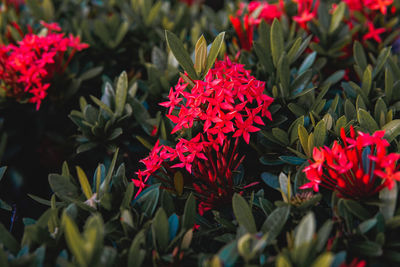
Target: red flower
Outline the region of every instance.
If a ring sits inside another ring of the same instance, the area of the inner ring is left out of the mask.
[[[181,77],[175,87],[170,89],[169,96],[169,101],[159,104],[170,109],[167,116],[175,124],[172,133],[177,132],[185,128],[190,128],[197,124],[201,124],[205,134],[213,139],[217,139],[219,144],[223,143],[227,136],[233,133],[234,137],[243,136],[244,140],[248,143],[250,137],[249,133],[261,130],[253,125],[258,124],[263,125],[262,116],[271,119],[271,115],[268,109],[273,99],[264,93],[265,83],[257,80],[250,75],[250,71],[244,69],[243,65],[231,62],[227,57],[225,61],[217,61],[214,68],[210,70],[206,76],[204,81],[196,80],[195,85],[190,91],[187,90],[188,85]]]
[[[382,14],[386,15],[388,6],[392,5],[393,1],[394,0],[365,0],[364,2],[365,6],[372,10],[379,10]]]
[[[229,16],[231,22],[239,38],[240,45],[242,49],[249,51],[251,50],[253,41],[253,34],[255,26],[251,19],[248,18],[250,17],[246,14],[243,18],[243,27],[241,20],[237,17]]]
[[[380,34],[384,33],[386,30],[385,28],[381,28],[375,29],[374,24],[371,22],[369,21],[367,22],[368,26],[368,33],[363,36],[363,39],[364,41],[372,38],[373,39],[377,42],[380,43],[382,42],[382,40],[380,36]]]
[[[79,51],[88,47],[88,45],[81,43],[79,37],[75,37],[71,35],[65,38],[63,33],[54,33],[62,29],[55,23],[50,23],[40,22],[48,31],[46,35],[40,36],[30,33],[25,35],[21,41],[16,44],[11,44],[0,47],[0,79],[4,82],[3,87],[5,89],[7,96],[16,98],[18,100],[29,97],[28,102],[36,104],[36,108],[39,109],[41,103],[46,96],[51,81],[56,73],[63,73],[76,51]],[[64,62],[64,54],[69,53],[68,57]],[[13,26],[20,30],[18,25]]]
[[[348,264],[345,262],[341,263],[339,267],[365,267],[366,265],[366,261],[364,260],[359,260],[356,258],[355,258]]]
[[[174,190],[174,174],[177,168],[187,173],[186,177],[193,177],[192,182],[193,187],[201,200],[199,207],[201,213],[213,206],[230,201],[234,192],[233,177],[242,160],[236,152],[239,140],[237,137],[232,149],[230,138],[243,136],[244,140],[249,144],[250,132],[260,131],[254,124],[264,125],[262,117],[272,118],[268,108],[274,99],[264,94],[265,83],[255,79],[241,64],[233,63],[227,57],[225,61],[217,61],[214,68],[210,70],[203,81],[199,80],[194,81],[195,86],[188,91],[188,85],[181,77],[175,87],[170,89],[169,96],[169,101],[159,104],[169,109],[167,116],[175,124],[172,133],[197,125],[204,131],[188,141],[182,137],[174,148],[162,145],[158,140],[148,157],[140,161],[145,165],[145,170],[137,172],[138,178],[132,180],[138,188],[137,195],[142,191],[151,176],[163,182],[169,190]]]
[[[347,137],[342,127],[341,133],[342,145],[335,141],[331,149],[327,147],[319,148],[314,148],[313,155],[313,160],[310,160],[310,165],[304,169],[307,177],[310,182],[302,186],[301,189],[312,188],[316,191],[322,186],[339,193],[339,197],[358,199],[365,199],[373,196],[385,187],[391,189],[396,181],[400,181],[400,175],[399,168],[396,164],[397,160],[400,159],[400,154],[395,153],[387,154],[386,148],[390,145],[383,137],[385,132],[379,130],[372,135],[360,132],[356,135],[352,126],[349,133],[351,137]]]
[[[298,15],[294,16],[293,19],[295,21],[304,29],[307,29],[307,22],[312,20],[317,14],[319,4],[319,0],[315,1],[315,3],[314,4],[314,0],[293,0],[298,3],[296,4],[298,5],[298,9],[297,11]]]
[[[240,44],[241,48],[245,50],[250,51],[252,47],[254,29],[258,26],[263,19],[269,23],[271,23],[275,18],[279,18],[282,16],[283,12],[282,12],[284,5],[282,0],[280,0],[278,4],[270,4],[265,1],[251,1],[249,4],[241,3],[235,17],[231,15],[229,17],[239,39]],[[246,10],[249,13],[245,13]]]

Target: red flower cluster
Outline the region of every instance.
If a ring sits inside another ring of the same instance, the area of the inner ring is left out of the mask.
[[[362,36],[362,40],[365,41],[369,39],[373,39],[380,44],[382,42],[380,34],[384,33],[389,29],[383,28],[376,28],[373,22],[377,14],[381,13],[386,16],[388,7],[393,4],[393,0],[345,0],[344,2],[346,3],[350,11],[350,18],[347,23],[351,29],[353,28],[355,23],[360,23],[354,12],[361,13],[366,19],[365,23],[363,20],[363,22],[368,29],[368,31]],[[394,5],[391,10],[394,12],[395,10]],[[355,39],[358,39],[357,36],[354,36]]]
[[[319,4],[319,0],[313,1],[315,0],[292,0],[297,3],[298,8],[297,11],[298,15],[294,16],[293,19],[296,22],[304,29],[307,29],[307,22],[311,21],[312,19],[316,17],[318,9]]]
[[[77,50],[79,51],[88,47],[88,45],[80,42],[80,37],[75,37],[71,34],[66,38],[63,33],[55,33],[62,30],[56,23],[47,24],[43,22],[41,23],[47,30],[47,34],[43,35],[36,35],[32,33],[26,34],[16,45],[12,44],[0,47],[0,78],[2,81],[2,86],[8,96],[14,97],[19,100],[26,97],[26,93],[29,93],[29,102],[36,104],[38,110],[42,101],[46,97],[48,88],[50,87],[50,82],[56,73],[63,73]],[[66,53],[68,58],[64,60]]]
[[[229,18],[239,38],[239,41],[242,49],[249,51],[251,50],[253,38],[253,34],[254,30],[259,24],[263,19],[269,23],[270,23],[276,18],[280,18],[283,13],[284,4],[282,0],[280,0],[278,4],[270,4],[265,1],[253,1],[248,4],[242,3],[239,4],[239,9],[237,12],[235,17],[231,15]],[[242,24],[242,20],[240,19],[243,15],[243,26]]]
[[[310,160],[310,165],[304,169],[307,177],[310,182],[302,186],[301,189],[313,188],[315,192],[322,186],[339,193],[339,197],[357,199],[365,199],[373,196],[381,190],[386,187],[390,190],[394,185],[396,181],[400,181],[400,175],[399,166],[396,166],[397,159],[400,159],[400,154],[394,153],[387,154],[387,148],[389,144],[383,137],[385,131],[378,131],[371,135],[360,132],[356,135],[352,126],[350,132],[350,137],[346,137],[344,129],[341,129],[341,137],[343,146],[335,141],[332,148],[324,147],[320,149],[314,148],[312,161]]]
[[[222,145],[228,134],[232,133],[234,137],[243,136],[244,140],[249,144],[250,132],[255,132],[260,130],[254,124],[264,125],[260,116],[265,116],[271,119],[271,115],[268,109],[269,105],[273,102],[273,99],[264,93],[265,82],[260,81],[251,76],[250,71],[244,69],[244,65],[231,62],[227,57],[225,61],[217,61],[214,68],[210,70],[206,76],[204,81],[196,80],[195,85],[190,91],[187,91],[188,84],[181,78],[175,88],[171,88],[169,95],[169,101],[159,104],[169,108],[168,116],[176,125],[171,133],[174,133],[185,128],[192,128],[195,122],[203,122],[203,131],[207,136],[208,141]],[[171,114],[173,110],[178,110],[176,115]]]
[[[217,61],[214,68],[209,71],[204,81],[196,80],[192,89],[187,91],[189,84],[181,78],[175,88],[171,88],[169,95],[169,101],[159,104],[170,109],[167,116],[176,124],[172,132],[172,134],[185,128],[190,128],[197,124],[202,127],[204,134],[200,133],[190,140],[181,138],[175,148],[163,145],[157,141],[149,156],[141,161],[146,168],[137,172],[138,178],[132,180],[139,189],[137,195],[142,191],[151,175],[160,180],[169,183],[175,172],[174,168],[184,169],[194,177],[193,186],[198,193],[203,196],[201,210],[205,210],[218,200],[231,196],[233,192],[233,174],[242,161],[236,151],[240,135],[249,144],[250,132],[255,132],[261,130],[253,124],[264,124],[261,118],[265,116],[271,119],[271,113],[267,110],[273,99],[263,93],[265,84],[251,76],[249,71],[245,70],[241,64],[233,63],[227,57],[225,61]],[[228,137],[236,137],[235,145],[231,149],[231,142]],[[177,115],[172,115],[172,111],[176,111]]]
[[[384,15],[388,14],[387,13],[387,7],[393,4],[393,0],[344,0],[351,11],[358,11],[363,13],[365,12],[364,7],[371,10],[378,10]]]
[[[140,161],[144,164],[146,169],[144,171],[140,170],[136,173],[138,175],[138,179],[132,179],[136,187],[140,187],[137,193],[137,196],[145,186],[150,176],[153,175],[163,181],[165,179],[154,174],[163,167],[165,168],[164,174],[168,177],[173,177],[173,173],[172,168],[185,168],[190,173],[192,173],[192,166],[194,161],[200,159],[207,159],[204,153],[204,148],[211,143],[204,141],[202,135],[199,134],[190,140],[187,140],[183,138],[180,139],[175,149],[165,145],[160,145],[158,140],[148,156]],[[174,161],[179,162],[170,166]]]

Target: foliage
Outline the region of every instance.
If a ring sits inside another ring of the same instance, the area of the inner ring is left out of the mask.
[[[0,163],[0,197],[0,266],[278,266],[394,266],[400,262],[399,236],[400,220],[398,185],[400,178],[400,66],[399,51],[400,41],[399,0],[349,0],[223,1],[216,9],[217,1],[140,0],[92,1],[27,0],[23,1],[3,1],[0,6]]]

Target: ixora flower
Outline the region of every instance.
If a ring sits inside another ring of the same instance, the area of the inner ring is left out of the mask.
[[[88,48],[87,44],[81,43],[80,38],[72,35],[66,36],[62,33],[56,33],[62,30],[57,23],[49,23],[41,22],[42,26],[46,28],[47,33],[39,35],[29,33],[23,36],[21,30],[21,36],[23,39],[15,44],[11,44],[0,47],[0,73],[1,87],[5,92],[8,97],[13,97],[20,101],[28,98],[28,102],[36,104],[36,109],[39,109],[41,103],[46,96],[51,81],[55,74],[60,74],[64,72],[76,52]]]
[[[304,169],[307,177],[310,182],[302,186],[301,189],[313,188],[317,192],[320,185],[333,191],[338,191],[338,197],[356,199],[366,199],[373,196],[386,187],[390,190],[394,185],[396,181],[400,181],[400,175],[399,166],[396,166],[397,159],[400,159],[400,154],[394,153],[387,154],[387,148],[389,144],[384,138],[384,131],[378,131],[371,135],[359,131],[357,136],[352,126],[350,129],[350,137],[347,137],[343,128],[341,130],[342,145],[335,141],[332,147],[314,148],[313,153],[313,160],[308,161],[311,164]]]
[[[240,45],[242,49],[249,51],[251,50],[252,46],[254,30],[260,24],[261,20],[265,20],[267,22],[271,24],[275,17],[279,19],[283,15],[284,4],[282,0],[281,0],[276,4],[271,4],[265,1],[251,1],[250,3],[246,4],[242,2],[239,4],[239,8],[235,16],[228,16],[234,28],[239,39]]]
[[[148,157],[141,161],[145,166],[145,170],[140,170],[136,173],[138,178],[132,180],[139,189],[137,195],[142,191],[151,176],[167,184],[173,185],[173,178],[178,169],[183,171],[192,177],[191,182],[201,201],[199,208],[202,212],[218,203],[222,203],[226,200],[230,201],[234,191],[233,177],[244,157],[240,157],[237,151],[238,144],[241,137],[249,144],[250,133],[259,131],[255,124],[264,125],[262,117],[272,118],[268,108],[274,99],[264,94],[265,83],[257,80],[241,64],[233,63],[227,58],[223,61],[217,61],[214,68],[210,70],[203,81],[197,80],[193,82],[194,86],[189,90],[190,85],[181,77],[175,87],[170,89],[169,101],[159,104],[168,108],[168,116],[176,125],[172,131],[173,133],[197,126],[202,129],[202,133],[198,133],[195,137],[189,140],[181,138],[174,148],[156,143]]]
[[[244,65],[232,62],[227,58],[223,61],[217,61],[214,68],[210,70],[206,76],[204,81],[200,80],[194,81],[194,87],[188,90],[188,83],[182,78],[180,78],[175,88],[171,88],[169,95],[169,101],[159,104],[170,109],[167,116],[176,125],[171,132],[174,133],[201,123],[203,130],[207,137],[208,141],[212,141],[216,140],[217,144],[221,145],[230,133],[235,137],[243,136],[244,140],[249,144],[250,132],[258,132],[260,129],[254,125],[265,125],[261,117],[266,117],[271,119],[271,114],[267,109],[274,100],[264,93],[265,83],[256,79],[252,76],[250,71],[244,69]]]
[[[307,22],[311,21],[312,19],[316,17],[318,9],[319,4],[319,0],[313,1],[315,0],[292,0],[297,3],[298,9],[297,11],[298,15],[294,16],[293,19],[296,22],[304,29],[307,29]]]

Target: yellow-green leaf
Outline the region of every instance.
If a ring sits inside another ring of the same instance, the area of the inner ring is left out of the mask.
[[[86,175],[82,169],[78,166],[76,168],[78,176],[78,177],[82,190],[84,193],[87,199],[89,199],[91,198],[93,194],[89,183]]]

